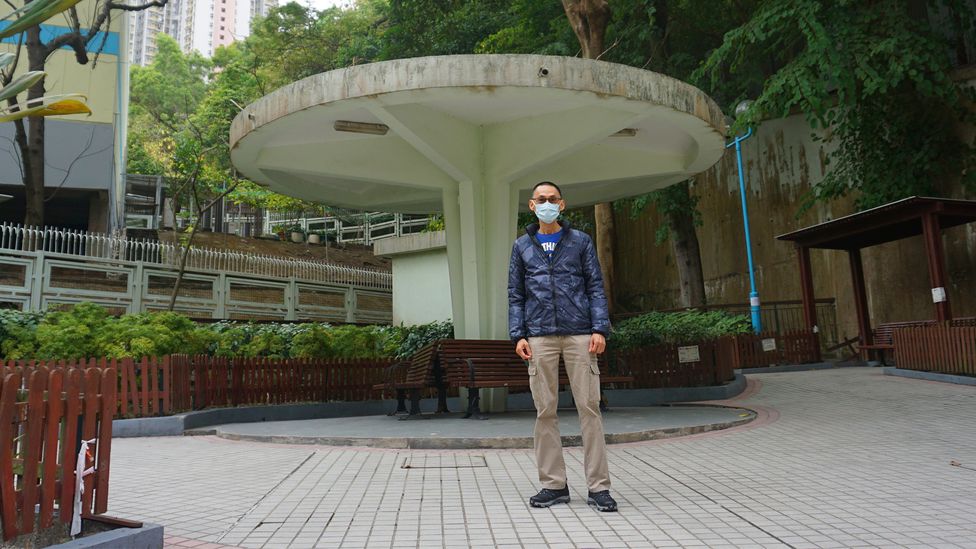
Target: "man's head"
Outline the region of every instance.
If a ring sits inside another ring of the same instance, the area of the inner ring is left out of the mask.
[[[529,209],[534,212],[536,211],[536,206],[547,203],[558,205],[560,213],[566,208],[560,188],[554,182],[545,181],[536,184],[532,190],[532,195],[529,201]]]

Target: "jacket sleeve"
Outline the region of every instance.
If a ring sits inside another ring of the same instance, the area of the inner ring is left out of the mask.
[[[508,292],[509,310],[509,332],[511,340],[515,342],[526,337],[525,320],[525,267],[516,241],[513,247],[509,270]]]
[[[583,273],[590,311],[591,331],[608,337],[610,333],[610,325],[608,305],[605,293],[601,269],[595,248],[592,239],[588,238],[583,253]]]

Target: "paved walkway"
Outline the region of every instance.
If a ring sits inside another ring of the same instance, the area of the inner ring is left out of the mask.
[[[757,410],[759,418],[744,426],[686,437],[610,446],[611,474],[621,513],[603,515],[586,506],[580,448],[566,450],[573,503],[546,510],[529,509],[525,501],[537,488],[533,458],[530,450],[390,450],[277,445],[202,437],[123,439],[114,442],[110,513],[165,524],[171,545],[211,547],[207,542],[248,547],[815,547],[976,547],[976,392],[975,388],[883,376],[879,369],[849,368],[836,370],[754,375],[747,393],[733,403]]]

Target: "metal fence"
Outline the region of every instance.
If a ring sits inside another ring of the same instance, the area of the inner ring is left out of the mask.
[[[0,249],[22,252],[35,252],[91,258],[132,261],[174,267],[178,266],[182,247],[174,244],[144,239],[132,239],[121,235],[53,228],[24,227],[10,224],[0,224]],[[197,247],[190,250],[186,265],[188,270],[221,271],[279,278],[295,278],[300,280],[333,284],[346,284],[383,290],[392,290],[392,274],[386,271],[364,268],[356,268],[321,262]]]
[[[378,240],[421,232],[429,225],[430,217],[426,215],[373,212],[367,212],[346,217],[325,216],[315,217],[297,216],[290,213],[269,212],[264,219],[263,234],[273,234],[275,226],[300,226],[303,231],[318,230],[326,231],[338,243],[356,243],[369,245]]]
[[[177,276],[180,248],[171,244],[123,238],[119,236],[54,229],[37,229],[0,225],[0,307],[40,310],[62,307],[85,301],[100,304],[116,314],[168,309]],[[392,321],[392,274],[387,272],[290,259],[194,248],[189,257],[174,309],[196,318],[260,320],[315,320],[322,321],[388,323]]]

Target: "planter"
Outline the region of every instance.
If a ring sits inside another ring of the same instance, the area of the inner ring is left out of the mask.
[[[57,520],[52,527],[15,538],[6,542],[0,542],[0,547],[7,549],[31,547],[45,547],[49,549],[163,549],[163,526],[147,523],[131,521],[100,515],[82,519],[82,533],[78,538],[71,540],[68,535],[68,525]]]
[[[291,235],[291,241],[295,243],[302,243],[304,240],[304,234],[301,232],[291,232],[290,237]]]
[[[287,240],[287,236],[285,232],[279,232],[278,234],[277,232],[278,239],[281,241],[285,241]]]
[[[320,235],[312,233],[314,234],[308,234],[308,243],[313,244],[318,244],[321,242],[320,237]]]

